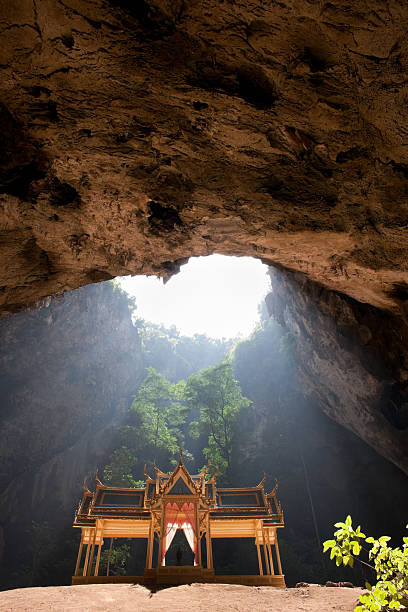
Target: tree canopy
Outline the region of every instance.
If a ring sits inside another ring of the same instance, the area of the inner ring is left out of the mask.
[[[148,372],[129,410],[128,422],[118,430],[118,444],[104,470],[105,481],[116,486],[138,486],[139,482],[135,480],[136,470],[141,468],[142,461],[147,464],[156,461],[162,465],[173,466],[179,449],[185,446],[186,437],[202,440],[203,456],[219,469],[220,475],[230,479],[232,468],[232,453],[237,420],[242,410],[249,407],[250,401],[243,396],[240,386],[234,376],[232,364],[226,360],[217,365],[207,368],[188,378],[187,382],[172,383],[150,366]],[[194,459],[185,447],[184,455],[188,459]],[[189,427],[186,421],[189,416]]]
[[[193,421],[190,426],[190,436],[197,438],[203,435],[207,438],[207,445],[203,451],[204,456],[214,465],[219,467],[220,475],[225,474],[228,481],[231,477],[232,465],[232,452],[237,420],[242,410],[248,408],[251,403],[242,393],[239,383],[235,378],[231,362],[224,361],[219,364],[203,370],[197,375],[192,375],[187,381],[185,391],[187,399],[191,409],[199,409],[199,420]]]
[[[170,382],[153,368],[149,366],[147,375],[140,387],[129,410],[128,423],[119,429],[118,436],[120,446],[111,455],[109,463],[104,470],[105,481],[116,486],[138,486],[139,481],[134,480],[134,475],[143,463],[152,463],[156,461],[164,464],[168,464],[184,443],[183,427],[188,409],[185,399],[185,385],[184,381],[174,384]]]

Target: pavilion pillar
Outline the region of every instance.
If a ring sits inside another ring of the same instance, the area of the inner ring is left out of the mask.
[[[152,518],[149,529],[149,533],[147,546],[146,559],[146,569],[151,569],[152,567],[153,544],[154,533],[153,530],[153,518]]]
[[[260,547],[259,543],[256,543],[257,553],[258,557],[259,571],[259,575],[262,576],[263,576],[263,571],[262,560],[261,556]]]
[[[106,576],[109,576],[110,568],[111,553],[112,553],[114,539],[112,536],[110,539],[110,544],[107,559]]]
[[[272,555],[271,546],[269,542],[267,544],[269,558],[270,564],[270,569],[271,575],[273,575],[275,574],[274,570],[273,559]]]
[[[263,547],[266,570],[266,575],[271,575],[270,567],[269,562],[267,546],[266,539],[266,533],[264,528],[262,528],[262,533]]]
[[[102,539],[100,543],[98,546],[98,550],[96,562],[95,567],[94,575],[97,576],[98,576],[99,566],[100,562],[100,558],[102,545]]]
[[[266,574],[270,576],[270,572],[269,563],[267,550],[265,541],[264,539],[263,549],[265,562],[266,570]]]
[[[200,568],[201,566],[201,547],[200,528],[199,513],[197,504],[194,504],[195,514],[195,519],[196,527],[195,531],[197,547],[197,564]]]
[[[277,535],[275,529],[275,548],[277,560],[279,575],[282,575],[282,568],[279,550]]]
[[[160,531],[159,543],[158,560],[158,567],[162,566],[162,556],[163,544],[164,544],[163,540],[165,536],[164,532],[165,518],[166,509],[162,501],[162,510],[161,514]]]
[[[78,575],[80,563],[82,555],[83,545],[83,534],[81,529],[81,538],[79,547],[78,552],[76,564],[74,574],[76,576]]]
[[[104,521],[102,520],[98,520],[96,521],[95,530],[95,540],[94,540],[96,543],[96,535],[98,535],[98,549],[97,556],[95,564],[94,576],[98,576],[100,559],[102,544],[103,546],[103,533]]]
[[[96,533],[96,524],[93,533],[93,538],[92,543],[91,550],[88,567],[87,575],[89,575],[89,577],[92,573],[92,568],[94,556],[95,549]]]
[[[212,544],[210,526],[209,514],[208,512],[207,519],[207,523],[206,544],[206,548],[207,564],[207,568],[212,569],[213,569],[212,547]]]
[[[83,576],[86,576],[87,574],[87,570],[89,557],[90,547],[90,539],[86,545],[86,554],[84,564],[83,572]]]

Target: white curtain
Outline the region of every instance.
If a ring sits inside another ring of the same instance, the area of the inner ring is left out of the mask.
[[[162,565],[165,566],[165,555],[169,548],[178,528],[178,523],[176,522],[174,523],[169,523],[167,526],[167,533],[165,543],[165,551]]]
[[[194,554],[194,566],[198,565],[197,564],[195,552],[195,539],[194,530],[191,524],[192,523],[188,523],[184,522],[181,527],[183,530],[186,538],[191,549]]]
[[[184,503],[181,510],[175,502],[173,505],[169,502],[166,506],[165,523],[165,528],[162,542],[161,565],[165,567],[165,556],[169,548],[178,529],[183,529],[185,536],[194,555],[194,565],[197,566],[198,542],[195,534],[194,523],[195,519],[193,503]]]

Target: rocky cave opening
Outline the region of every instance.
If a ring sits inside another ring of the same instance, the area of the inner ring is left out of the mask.
[[[321,555],[321,541],[330,535],[332,524],[348,512],[370,529],[401,537],[407,498],[406,423],[404,387],[392,372],[387,343],[396,329],[391,316],[307,280],[303,275],[278,268],[259,266],[267,271],[272,286],[264,299],[260,322],[253,332],[235,340],[180,333],[173,324],[150,323],[135,310],[139,288],[130,297],[124,290],[125,284],[111,281],[94,284],[53,297],[23,312],[3,317],[0,322],[1,346],[2,445],[1,552],[3,578],[5,587],[69,583],[76,552],[77,538],[71,532],[72,516],[85,474],[91,483],[95,467],[110,483],[126,485],[130,482],[108,480],[119,464],[122,473],[130,464],[134,479],[142,474],[142,463],[154,460],[128,437],[124,464],[122,429],[133,424],[128,412],[151,367],[173,384],[222,361],[228,354],[242,390],[252,403],[250,411],[239,422],[234,451],[234,473],[247,485],[266,469],[272,482],[277,476],[288,528],[280,540],[288,585],[296,583],[300,577],[315,582],[335,577],[361,583],[365,572],[333,571]],[[246,542],[219,542],[214,551],[221,571],[257,571]],[[143,543],[115,543],[117,570],[137,575],[145,547]],[[203,441],[190,438],[187,425],[182,429],[188,465],[197,470],[204,462]],[[202,283],[199,267],[191,271],[198,285],[187,282],[181,300]],[[246,294],[245,276],[238,267],[235,273],[241,293]],[[170,470],[172,453],[165,452],[162,461]]]
[[[0,6],[0,311],[1,466],[0,471],[0,563],[4,586],[66,583],[72,569],[73,541],[69,526],[82,475],[109,460],[117,430],[150,366],[174,382],[222,360],[226,346],[204,341],[193,347],[185,337],[133,325],[128,299],[109,280],[131,274],[153,274],[168,280],[189,258],[218,254],[259,258],[268,267],[273,290],[265,298],[270,320],[234,352],[234,372],[255,409],[244,425],[251,434],[236,460],[244,478],[266,469],[279,474],[288,527],[282,549],[290,585],[300,578],[319,582],[327,575],[316,541],[329,535],[332,523],[349,512],[372,531],[401,536],[407,504],[408,442],[408,223],[407,90],[408,50],[406,6],[396,0],[327,3],[299,1],[278,3],[146,0],[137,5],[124,0],[21,1]],[[293,338],[292,389],[281,368],[282,355],[275,350],[283,338]],[[276,388],[295,394],[286,404]],[[307,480],[314,500],[316,522],[311,509]],[[304,456],[291,452],[295,439]],[[236,563],[245,554],[238,546]]]

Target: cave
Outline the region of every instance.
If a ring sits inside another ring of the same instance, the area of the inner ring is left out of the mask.
[[[408,170],[406,117],[408,53],[406,8],[400,2],[280,2],[275,4],[154,0],[132,3],[125,0],[51,0],[39,3],[26,0],[0,7],[2,41],[0,49],[0,308],[2,413],[2,499],[0,521],[0,547],[3,561],[15,568],[22,561],[10,542],[33,521],[44,521],[46,492],[53,489],[57,507],[67,513],[79,480],[102,459],[103,441],[123,414],[142,379],[141,341],[130,320],[126,304],[113,294],[109,281],[119,276],[150,274],[169,280],[190,258],[215,254],[257,258],[268,266],[273,288],[266,300],[269,315],[296,338],[297,375],[314,418],[344,433],[358,463],[357,437],[373,453],[364,465],[374,473],[378,454],[384,462],[379,490],[392,481],[402,508],[407,503],[408,447],[408,239]],[[89,362],[110,364],[109,378],[89,368]]]
[[[288,586],[293,586],[299,579],[321,582],[334,575],[321,558],[316,540],[330,534],[330,526],[349,511],[372,530],[387,530],[395,537],[401,536],[407,498],[406,423],[404,388],[392,368],[395,348],[387,346],[399,319],[305,280],[304,276],[269,266],[271,285],[263,310],[264,323],[258,331],[241,339],[235,347],[235,374],[246,397],[253,401],[253,408],[242,418],[235,458],[240,482],[248,485],[266,469],[270,483],[278,477],[288,532],[280,538]],[[11,587],[68,583],[79,544],[70,526],[84,476],[92,489],[94,469],[99,468],[104,479],[110,455],[118,447],[118,428],[129,425],[128,412],[150,366],[175,383],[221,361],[229,342],[180,335],[176,328],[147,327],[131,300],[118,283],[107,281],[57,295],[27,310],[1,318],[0,378],[2,439],[1,449],[1,570],[4,584]],[[256,573],[257,558],[248,542],[217,542],[213,550],[222,573]],[[115,548],[128,547],[131,555],[126,566],[131,575],[138,575],[145,555],[145,543],[116,541]],[[186,442],[199,467],[205,461],[199,444],[190,439]],[[287,364],[285,354],[295,338],[294,365]],[[338,573],[338,579],[359,580],[368,576]],[[40,541],[38,557],[32,552]],[[28,570],[36,557],[38,567]]]

